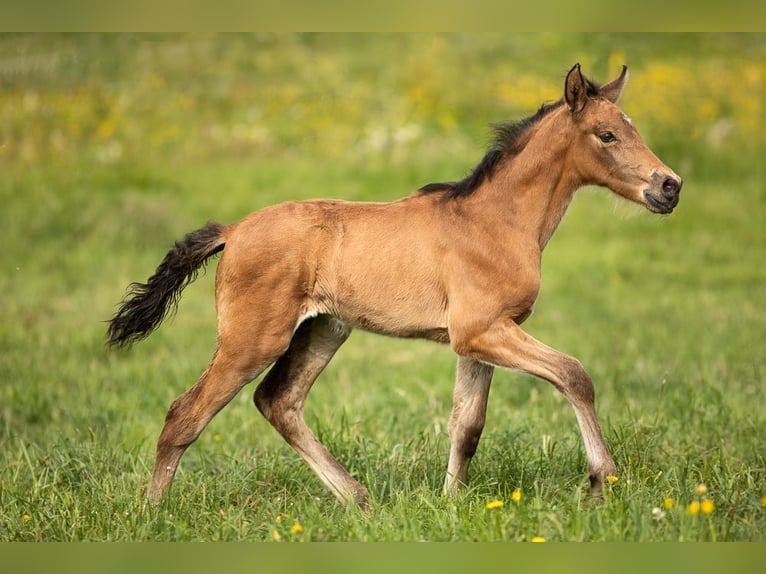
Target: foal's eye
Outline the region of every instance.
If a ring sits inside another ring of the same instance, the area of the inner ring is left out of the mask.
[[[615,135],[611,132],[607,131],[602,133],[598,136],[601,141],[605,143],[609,143],[617,140],[616,139]]]

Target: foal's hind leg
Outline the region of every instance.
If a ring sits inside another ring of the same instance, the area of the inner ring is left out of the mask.
[[[444,492],[454,496],[460,487],[466,483],[468,466],[477,448],[485,423],[488,398],[494,367],[466,357],[459,357],[458,362],[452,414],[449,425],[449,432],[451,445],[447,473],[444,485]]]
[[[277,322],[268,323],[275,329],[271,336],[257,330],[263,326],[254,322],[249,330],[237,332],[219,332],[219,346],[210,365],[195,384],[173,402],[167,413],[164,426],[159,438],[154,469],[148,495],[153,502],[157,502],[169,488],[181,458],[188,447],[196,440],[213,417],[232,400],[242,387],[255,378],[281,355],[288,346],[293,322],[287,316],[281,329],[277,329]]]
[[[238,392],[241,388],[268,366],[270,360],[250,371],[243,372],[227,363],[217,354],[209,367],[200,378],[198,382],[175,400],[168,411],[163,429],[158,441],[155,464],[148,495],[153,502],[159,501],[168,489],[173,479],[182,456],[186,450],[199,436],[210,421]]]
[[[362,507],[368,505],[368,491],[348,473],[316,438],[306,424],[304,418],[304,406],[307,395],[317,377],[350,334],[348,326],[329,316],[320,316],[302,323],[294,336],[288,350],[277,362],[255,391],[254,400],[257,407],[292,447],[296,450],[323,482],[341,502],[346,503],[352,500]]]

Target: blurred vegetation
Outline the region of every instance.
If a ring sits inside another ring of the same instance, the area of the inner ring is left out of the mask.
[[[190,162],[237,158],[258,160],[303,154],[321,158],[400,159],[416,154],[425,161],[445,154],[470,153],[465,165],[478,160],[487,123],[532,114],[542,102],[560,98],[564,73],[578,60],[596,81],[607,81],[618,73],[620,64],[628,63],[632,77],[622,105],[659,154],[674,147],[683,160],[676,170],[714,176],[722,165],[750,170],[764,151],[764,97],[766,42],[761,34],[481,34],[375,34],[113,35],[0,35],[0,163],[32,163],[78,159],[109,164],[141,161]]]

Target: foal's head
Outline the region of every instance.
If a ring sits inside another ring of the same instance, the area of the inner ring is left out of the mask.
[[[631,121],[615,104],[625,85],[627,78],[627,69],[624,65],[620,77],[598,89],[583,77],[578,63],[568,73],[565,84],[564,102],[570,112],[574,128],[574,139],[570,149],[575,166],[585,183],[605,186],[621,196],[643,205],[652,212],[666,214],[672,212],[678,203],[682,182],[681,178],[659,160],[646,145]]]

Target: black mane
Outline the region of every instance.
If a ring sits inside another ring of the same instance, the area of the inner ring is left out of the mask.
[[[435,192],[442,191],[446,192],[445,198],[457,198],[469,195],[474,191],[487,179],[491,178],[497,165],[503,157],[512,157],[519,153],[523,147],[516,145],[520,138],[526,131],[564,103],[563,99],[553,103],[543,104],[535,114],[521,120],[513,122],[506,122],[490,125],[494,135],[493,142],[481,162],[463,179],[456,182],[434,183],[428,184],[420,188],[420,192]],[[591,96],[597,96],[599,92],[599,85],[586,78],[587,94]]]

